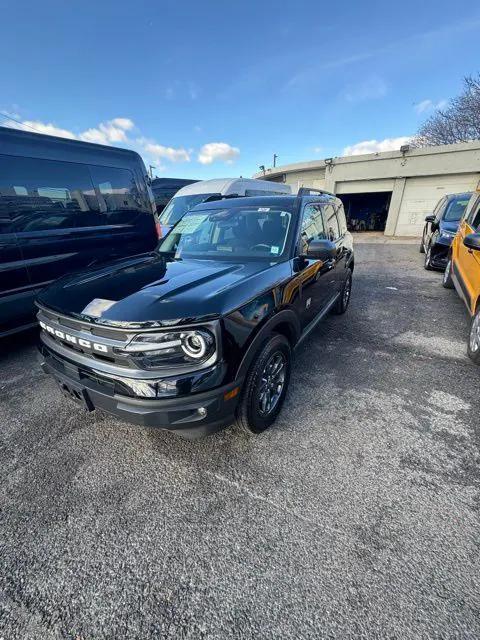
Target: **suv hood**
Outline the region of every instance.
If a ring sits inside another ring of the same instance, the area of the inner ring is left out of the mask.
[[[253,295],[279,282],[290,270],[289,263],[272,264],[264,261],[238,263],[204,259],[171,260],[157,254],[148,254],[111,263],[101,268],[97,268],[63,278],[42,291],[38,299],[38,303],[63,314],[119,326],[147,324],[151,326],[209,319],[223,315],[251,299]],[[106,302],[105,309],[99,317],[90,314],[87,305],[98,299]],[[255,283],[250,282],[255,275]]]

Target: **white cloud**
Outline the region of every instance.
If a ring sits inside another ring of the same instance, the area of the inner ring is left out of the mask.
[[[414,108],[417,113],[420,114],[433,110],[442,109],[447,106],[448,102],[447,100],[443,99],[436,103],[430,99],[426,99],[414,105]]]
[[[27,120],[20,123],[24,126],[22,127],[19,124],[18,128],[22,128],[29,130],[34,130],[39,133],[55,136],[72,139],[76,139],[77,137],[74,133],[68,130],[58,127],[51,123],[43,123],[39,121],[31,121]],[[16,123],[14,123],[10,126],[17,128]]]
[[[78,134],[66,129],[57,126],[52,123],[44,123],[40,121],[28,120],[24,120],[18,123],[10,121],[9,126],[26,130],[33,130],[39,133],[71,139],[76,139],[96,143],[108,145],[120,142],[124,143],[128,143],[126,132],[134,127],[133,120],[126,118],[115,118],[104,123],[100,123],[97,127],[88,129]]]
[[[391,138],[387,138],[383,140],[366,140],[344,148],[343,155],[346,156],[358,155],[382,152],[399,150],[401,146],[408,144],[411,140],[411,137],[407,136],[400,136],[402,137]]]
[[[218,161],[222,161],[230,165],[240,154],[240,149],[223,142],[211,142],[213,143],[208,143],[202,146],[198,155],[198,161],[202,164],[206,165]]]
[[[89,129],[80,134],[79,138],[84,141],[102,144],[106,144],[122,142],[127,142],[127,136],[126,131],[134,127],[133,121],[127,118],[114,118],[114,119],[98,125],[98,127]]]
[[[120,118],[115,118],[109,122],[113,125],[122,129],[126,130],[130,130],[134,128],[134,123],[131,119],[127,118],[123,118],[119,117]]]
[[[313,152],[316,154],[320,154],[323,153],[323,147],[319,146],[317,146],[313,148]]]
[[[168,147],[140,137],[136,142],[138,143],[145,152],[158,160],[160,158],[168,160],[172,162],[190,162],[190,152],[183,148],[178,148]]]

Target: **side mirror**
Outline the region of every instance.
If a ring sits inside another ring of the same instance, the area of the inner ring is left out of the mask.
[[[480,233],[474,233],[470,234],[465,237],[463,242],[466,247],[473,250],[480,251]]]
[[[337,250],[335,243],[334,243],[329,240],[324,239],[322,240],[312,240],[309,244],[306,253],[306,258],[316,259],[325,261],[333,258],[336,256]]]
[[[425,217],[425,221],[429,223],[433,223],[435,220],[436,216],[434,215],[429,215]]]

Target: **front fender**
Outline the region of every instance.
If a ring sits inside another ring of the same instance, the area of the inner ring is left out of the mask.
[[[301,334],[301,328],[300,321],[297,314],[292,309],[283,309],[260,324],[252,334],[245,349],[243,356],[237,369],[236,377],[241,378],[245,377],[257,353],[262,345],[270,335],[276,331],[286,336],[293,348],[296,343],[299,339]]]

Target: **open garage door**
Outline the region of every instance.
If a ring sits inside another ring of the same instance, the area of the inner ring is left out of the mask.
[[[473,191],[476,187],[479,177],[479,173],[455,174],[429,177],[407,178],[401,202],[395,235],[402,236],[421,236],[426,216],[432,213],[440,198],[447,194]]]
[[[348,229],[353,232],[384,231],[389,209],[392,191],[384,192],[352,193],[338,194],[338,196],[343,202],[347,220]]]

